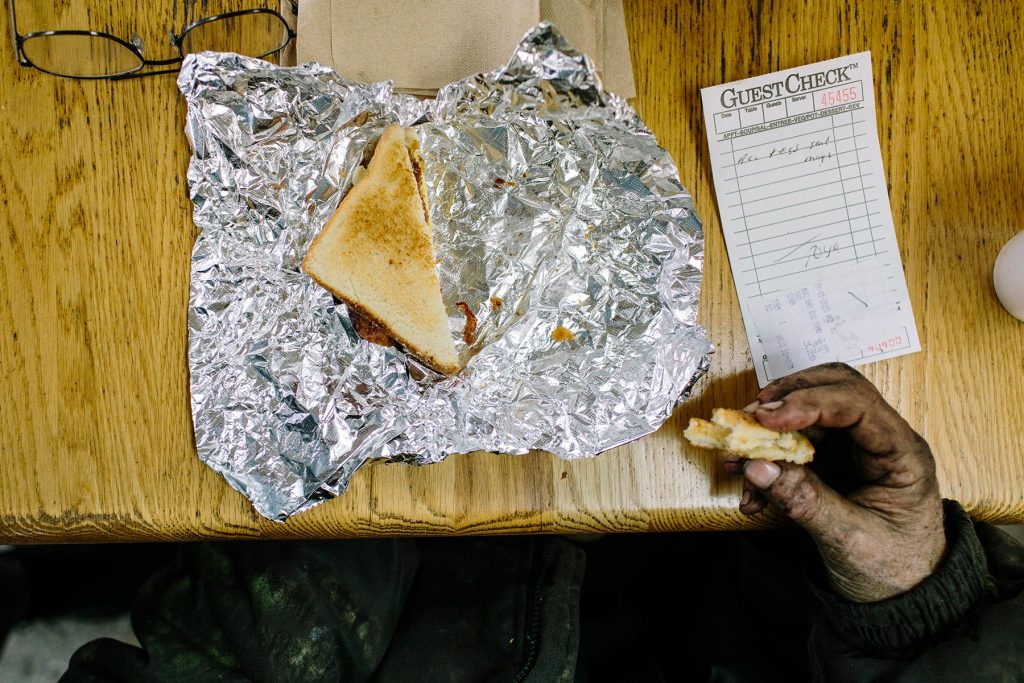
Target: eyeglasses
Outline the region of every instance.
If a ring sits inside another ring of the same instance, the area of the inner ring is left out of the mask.
[[[285,48],[296,35],[282,15],[272,9],[251,9],[218,14],[203,18],[186,25],[179,34],[170,33],[170,41],[179,53],[176,57],[160,60],[144,59],[142,42],[136,35],[129,41],[108,33],[88,30],[54,30],[19,34],[17,29],[14,0],[10,0],[11,29],[18,63],[60,77],[83,79],[122,79],[178,72],[178,67],[139,73],[145,66],[179,65],[187,54],[209,50],[229,52],[261,58],[276,54]],[[292,2],[294,12],[298,3]]]

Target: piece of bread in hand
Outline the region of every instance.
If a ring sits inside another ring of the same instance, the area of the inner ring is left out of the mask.
[[[322,286],[381,329],[383,333],[403,346],[407,352],[441,373],[452,374],[460,371],[459,361],[441,294],[432,236],[433,230],[423,177],[423,161],[419,153],[419,142],[414,133],[393,124],[382,135],[366,170],[350,190],[309,248],[302,262],[302,269]]]
[[[691,444],[702,448],[721,449],[746,458],[776,461],[786,461],[805,465],[813,460],[814,448],[806,436],[798,432],[778,432],[765,427],[759,423],[750,415],[740,410],[717,408],[713,410],[711,421],[691,417],[684,435]]]

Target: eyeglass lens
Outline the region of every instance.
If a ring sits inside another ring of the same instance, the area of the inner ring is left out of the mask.
[[[253,13],[221,18],[195,26],[182,37],[181,46],[183,54],[195,53],[208,50],[226,52],[233,52],[248,56],[261,57],[268,55],[284,47],[289,40],[288,27],[278,16],[268,13]]]
[[[25,40],[22,45],[23,54],[37,67],[48,72],[65,76],[80,77],[92,77],[116,75],[130,72],[141,66],[142,61],[132,50],[114,40],[100,36],[65,34],[35,36]]]

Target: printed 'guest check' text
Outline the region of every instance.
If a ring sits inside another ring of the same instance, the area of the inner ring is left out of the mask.
[[[827,361],[859,364],[921,350],[895,235],[877,135],[870,56],[868,52],[701,90],[715,185],[727,248],[758,380],[761,386],[776,378]]]

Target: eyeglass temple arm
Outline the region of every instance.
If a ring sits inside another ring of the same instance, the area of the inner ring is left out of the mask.
[[[180,70],[175,68],[169,69],[153,71],[138,71],[131,73],[113,76],[109,77],[110,80],[124,80],[149,76],[176,73]],[[142,60],[144,66],[164,66],[172,64],[179,64],[183,61],[183,57],[174,57],[169,59],[159,60]]]
[[[109,80],[115,81],[132,79],[158,75],[179,73],[180,69],[166,69],[168,70],[163,70],[144,72],[141,71],[122,75],[110,76]]]
[[[9,0],[10,20],[12,40],[16,59],[20,65],[24,66],[28,64],[22,53],[19,42],[19,36],[16,23],[15,5],[14,0]]]
[[[160,60],[149,60],[143,59],[143,64],[147,66],[160,66],[174,64],[178,64],[183,61],[183,57],[173,57],[168,59]]]

